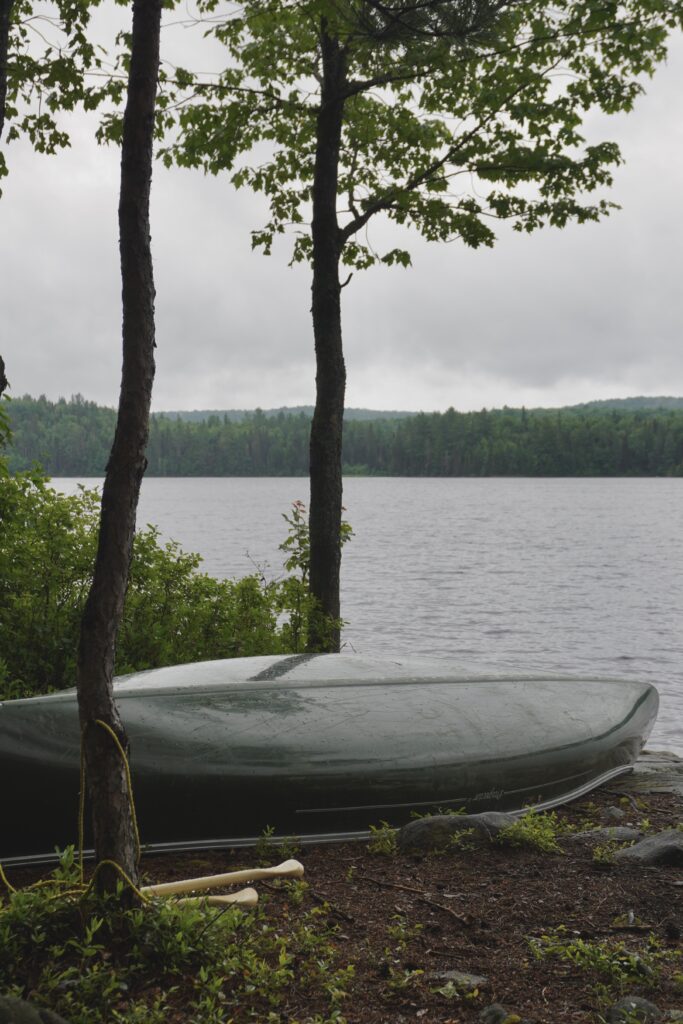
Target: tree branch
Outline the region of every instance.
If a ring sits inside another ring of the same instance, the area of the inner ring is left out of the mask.
[[[343,244],[366,224],[374,214],[392,208],[401,194],[413,192],[422,185],[434,179],[435,175],[447,164],[449,160],[496,117],[515,98],[525,90],[527,84],[523,84],[502,99],[498,106],[448,149],[443,156],[433,162],[427,167],[414,175],[401,187],[397,187],[369,202],[363,212],[348,223],[340,232]],[[546,75],[557,67],[556,61],[546,69]],[[495,165],[490,165],[488,169],[492,170]]]

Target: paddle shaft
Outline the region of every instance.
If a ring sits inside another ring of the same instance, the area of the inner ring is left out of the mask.
[[[164,883],[160,883],[142,887],[142,892],[147,895],[167,895],[180,893],[200,891],[238,883],[250,882],[273,877],[302,877],[304,873],[303,865],[295,860],[289,860],[273,867],[248,869],[215,875]]]
[[[255,889],[251,888],[246,888],[235,893],[223,895],[212,895],[183,897],[176,902],[184,905],[191,904],[224,907],[229,905],[250,906],[256,906],[258,902],[258,895]]]

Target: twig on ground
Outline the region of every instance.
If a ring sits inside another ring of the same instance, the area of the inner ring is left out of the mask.
[[[308,893],[317,903],[326,905],[329,909],[330,913],[341,918],[349,923],[356,924],[356,919],[355,918],[339,908],[323,893],[317,892],[309,888]]]

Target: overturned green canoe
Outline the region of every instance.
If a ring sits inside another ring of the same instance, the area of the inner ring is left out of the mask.
[[[655,688],[633,681],[461,671],[445,660],[341,655],[248,658],[177,666],[128,676],[115,684],[116,697],[130,740],[134,791],[143,843],[153,848],[183,849],[238,845],[253,841],[269,826],[278,834],[321,839],[360,834],[382,819],[401,825],[415,811],[464,807],[467,811],[519,809],[529,804],[553,805],[578,795],[627,770],[636,759],[657,715],[658,699]],[[0,861],[44,860],[76,840],[79,781],[79,731],[75,693],[71,692],[0,704],[0,772],[4,784],[0,817]]]

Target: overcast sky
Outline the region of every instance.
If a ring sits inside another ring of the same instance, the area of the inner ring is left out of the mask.
[[[357,274],[343,293],[344,334],[348,376],[347,405],[387,409],[470,409],[506,405],[551,406],[636,394],[683,395],[683,199],[680,192],[683,161],[683,40],[674,38],[667,66],[662,66],[632,114],[593,122],[590,135],[618,140],[626,160],[610,197],[624,207],[603,223],[521,236],[503,231],[495,250],[471,251],[459,243],[428,244],[402,230],[396,243],[408,245],[414,257],[411,270],[378,268]],[[249,408],[313,403],[314,393],[309,270],[287,268],[289,249],[285,244],[270,258],[250,252],[250,230],[265,221],[263,201],[196,172],[167,171],[157,164],[153,184],[152,229],[157,291],[157,368],[154,409]],[[73,125],[73,149],[55,158],[39,157],[13,144],[7,154],[10,171],[0,203],[0,346],[14,395],[83,396],[111,406],[117,402],[120,367],[120,285],[117,244],[118,151],[96,147],[91,124],[81,119]]]

